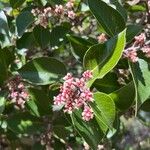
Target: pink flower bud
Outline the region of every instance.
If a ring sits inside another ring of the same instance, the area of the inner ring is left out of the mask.
[[[103,43],[107,41],[106,35],[103,33],[97,37],[99,43]]]
[[[82,116],[83,120],[88,121],[90,120],[94,117],[92,109],[88,106],[84,106],[84,111],[83,109]]]

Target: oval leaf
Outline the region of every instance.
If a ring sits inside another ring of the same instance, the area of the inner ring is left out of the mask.
[[[119,110],[123,111],[129,108],[132,104],[135,98],[135,90],[133,82],[132,82],[128,84],[116,91],[108,95],[114,100],[116,106]]]
[[[142,104],[150,97],[150,72],[149,67],[150,69],[150,64],[144,60],[142,59],[138,59],[140,60],[136,63],[130,63],[130,66],[133,78],[136,91],[136,105],[137,107],[136,106],[137,110],[141,105]]]
[[[105,1],[99,0],[88,0],[89,5],[90,9],[100,24],[106,32],[108,35],[113,36],[118,33],[125,29],[125,23],[124,19],[119,12],[104,2]]]
[[[126,40],[125,35],[126,37],[126,30],[125,30],[119,34],[119,35],[112,38],[105,43],[103,44],[99,44],[95,45],[90,48],[89,49],[86,53],[83,60],[84,68],[87,70],[91,70],[93,73],[93,79],[89,82],[89,86],[98,78],[103,78],[109,71],[115,67],[121,57],[125,46]]]
[[[66,75],[67,72],[66,71],[65,65],[59,61],[53,58],[43,57],[39,58],[34,59],[27,63],[20,69],[18,71],[22,78],[26,80],[31,83],[39,85],[45,85],[50,84],[56,81],[62,77],[62,76]]]
[[[41,48],[46,48],[50,41],[49,37],[50,35],[50,33],[48,29],[46,29],[43,27],[39,25],[40,26],[36,26],[33,31],[34,38],[37,43],[38,43]]]
[[[22,36],[25,31],[34,21],[34,17],[31,12],[27,11],[22,12],[17,18],[16,21],[17,31],[19,36]]]
[[[104,133],[105,132],[106,132],[108,128],[111,129],[113,128],[113,123],[115,119],[115,113],[116,113],[115,109],[115,105],[112,99],[111,98],[111,97],[104,93],[99,92],[95,92],[97,93],[94,93],[94,99],[96,104],[94,105],[92,105],[93,110],[97,120],[98,121],[100,126]]]
[[[78,132],[84,139],[87,143],[92,149],[97,149],[97,147],[99,143],[103,137],[104,135],[102,131],[99,127],[99,126],[96,121],[95,119],[90,120],[92,121],[87,122],[83,121],[81,117],[81,112],[77,111],[73,113],[72,116],[72,120],[74,125]]]

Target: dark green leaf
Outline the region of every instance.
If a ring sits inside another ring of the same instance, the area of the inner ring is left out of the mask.
[[[57,26],[53,28],[50,34],[50,38],[49,36],[50,40],[50,43],[51,47],[57,46],[61,46],[60,45],[63,41],[66,35],[70,30],[70,26]]]
[[[4,83],[3,82],[7,79],[8,75],[8,71],[7,68],[8,70],[7,60],[5,58],[5,53],[4,55],[5,51],[4,50],[0,50],[0,85]]]
[[[122,111],[123,111],[129,108],[133,103],[135,99],[135,90],[133,82],[132,82],[128,84],[116,91],[108,95],[114,100],[114,101],[117,108],[118,109]]]
[[[72,52],[75,58],[81,60],[82,61],[84,56],[86,52],[89,48],[91,46],[97,43],[92,42],[87,39],[82,38],[77,36],[70,35],[68,36],[67,36],[70,42],[73,49],[72,48]]]
[[[112,92],[118,89],[119,89],[120,86],[117,80],[118,78],[116,74],[114,73],[109,73],[105,76],[103,77],[105,78],[100,79],[96,79],[94,83],[93,82],[93,87],[95,87],[98,91],[102,92],[107,93],[107,94]]]
[[[62,77],[62,76],[66,75],[66,69],[64,65],[64,64],[57,60],[53,58],[46,57],[42,57],[40,58],[36,58],[25,64],[22,68],[18,70],[19,74],[23,77],[22,78],[34,84],[43,85],[50,84],[56,81]]]
[[[84,139],[87,143],[93,150],[97,149],[97,147],[99,143],[103,137],[104,135],[102,131],[100,129],[98,124],[95,119],[90,120],[92,121],[87,122],[83,121],[81,117],[81,112],[76,112],[72,114],[72,120],[74,125],[78,132]]]
[[[128,25],[127,28],[126,36],[126,40],[127,42],[131,42],[137,34],[139,34],[143,28],[142,26],[136,25]]]
[[[17,8],[21,6],[26,0],[9,0],[11,5],[13,8]]]
[[[2,114],[5,108],[6,98],[7,93],[0,91],[0,114]]]
[[[136,109],[138,109],[141,105],[142,104],[150,97],[150,77],[149,79],[150,75],[150,64],[145,61],[146,60],[140,59],[139,60],[137,63],[130,63],[130,66],[133,78],[136,91]]]
[[[112,38],[105,43],[103,44],[99,44],[95,45],[90,48],[89,49],[86,53],[83,60],[84,68],[87,70],[91,70],[93,73],[93,79],[89,82],[89,86],[91,86],[94,81],[98,78],[102,78],[112,69],[113,69],[118,62],[121,57],[125,46],[126,40],[125,35],[126,37],[126,30],[125,30],[119,34],[119,35]]]
[[[118,9],[118,11],[122,16],[124,19],[126,23],[127,20],[127,16],[128,18],[127,13],[127,12],[125,8],[120,4],[118,0],[110,0],[111,4],[115,5],[116,9],[117,11]]]
[[[34,37],[32,33],[33,32],[27,32],[26,34],[25,32],[21,38],[17,40],[17,48],[20,49],[25,48],[29,49],[33,47],[34,47],[35,43]]]
[[[96,119],[104,133],[106,132],[108,128],[111,129],[113,128],[113,123],[115,119],[115,105],[112,99],[111,98],[111,97],[104,93],[98,92],[96,93],[94,93],[94,99],[96,104],[93,104],[92,107],[93,108]]]
[[[0,10],[0,45],[2,48],[8,46],[12,45],[11,44],[10,37],[9,29],[8,25],[7,18],[4,12]]]
[[[40,26],[36,26],[33,31],[34,38],[37,43],[38,43],[40,47],[44,49],[45,48],[47,47],[50,41],[50,33],[48,29],[46,29],[43,27],[39,25]]]
[[[47,115],[51,113],[52,108],[50,104],[50,100],[44,91],[42,90],[31,88],[28,89],[28,90],[31,100],[30,100],[27,102],[28,108],[34,115],[38,116],[38,117],[43,115]]]
[[[30,11],[26,11],[22,12],[17,18],[16,21],[17,31],[19,36],[22,36],[25,31],[34,21],[34,17]]]
[[[88,0],[89,5],[90,9],[100,24],[106,32],[108,35],[113,36],[118,33],[125,29],[125,23],[124,19],[119,12],[104,2],[105,1],[99,0]]]
[[[35,117],[30,115],[31,114],[25,113],[17,113],[14,115],[10,116],[7,120],[7,124],[9,129],[16,133],[21,134],[27,133],[28,134],[38,133],[45,130],[43,129],[45,128],[43,123],[44,122],[39,119]]]

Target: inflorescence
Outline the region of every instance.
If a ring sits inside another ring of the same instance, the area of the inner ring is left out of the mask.
[[[64,112],[71,113],[77,109],[81,108],[82,109],[83,109],[82,115],[82,119],[86,121],[88,121],[92,119],[93,117],[93,112],[90,106],[89,107],[89,102],[93,102],[93,94],[90,90],[86,85],[86,82],[90,79],[92,78],[92,72],[88,70],[83,73],[81,78],[75,78],[69,73],[62,79],[64,79],[64,83],[63,84],[60,88],[60,94],[59,94],[55,97],[54,98],[54,105],[63,105],[64,107]]]

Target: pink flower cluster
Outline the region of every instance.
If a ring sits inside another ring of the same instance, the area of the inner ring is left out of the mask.
[[[107,38],[105,34],[104,33],[100,34],[97,38],[97,39],[99,43],[103,43],[107,41]]]
[[[52,16],[55,17],[64,18],[62,19],[66,18],[70,18],[68,19],[73,20],[76,18],[76,14],[73,9],[75,1],[76,0],[70,0],[64,5],[66,6],[60,5],[55,5],[55,7],[50,7],[50,6],[46,8],[40,9],[38,8],[32,9],[31,13],[36,17],[36,20],[35,24],[37,25],[39,24],[45,28],[48,26],[49,20]]]
[[[125,51],[124,52],[124,57],[130,59],[128,60],[134,63],[138,61],[137,52],[135,48],[134,47],[132,48],[133,47],[129,48]]]
[[[140,50],[144,53],[146,57],[150,58],[150,46],[145,44],[146,40],[146,37],[144,33],[142,33],[138,36],[135,36],[135,40],[132,46],[128,48],[124,51],[123,56],[124,58],[128,58],[129,60],[130,61],[134,63],[138,61],[138,56],[137,52]]]
[[[17,77],[11,80],[7,85],[9,90],[9,94],[8,98],[10,99],[12,103],[14,103],[17,108],[23,109],[24,107],[24,105],[29,96],[27,92],[23,83],[23,82],[20,81],[20,77],[18,75]]]
[[[91,91],[86,86],[86,81],[87,81],[92,78],[92,72],[88,70],[83,73],[81,78],[74,78],[69,72],[63,79],[65,80],[63,84],[60,88],[60,94],[55,97],[54,98],[54,105],[64,105],[64,112],[72,113],[75,109],[83,108],[82,116],[83,120],[88,121],[93,118],[93,112],[89,105],[89,102],[93,102],[93,95]]]

